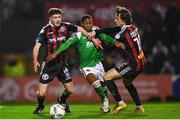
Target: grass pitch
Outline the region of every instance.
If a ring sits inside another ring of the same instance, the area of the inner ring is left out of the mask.
[[[66,113],[64,119],[180,119],[180,103],[176,102],[172,102],[162,103],[154,102],[156,103],[144,103],[145,112],[143,113],[135,113],[133,112],[135,105],[132,103],[127,103],[127,108],[121,111],[117,114],[106,113],[102,113],[99,109],[99,104],[90,103],[86,103],[76,104],[72,103],[70,107],[72,112],[70,113]],[[31,114],[34,109],[34,105],[36,104],[21,104],[9,103],[7,104],[1,104],[0,107],[0,119],[50,119],[49,112],[50,104],[46,104],[46,106],[42,114],[38,115]],[[111,104],[111,110],[114,106],[114,104]]]

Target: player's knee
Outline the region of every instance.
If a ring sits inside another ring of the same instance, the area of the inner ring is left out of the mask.
[[[70,93],[68,94],[73,94],[75,91],[74,87],[69,87],[71,88],[66,89],[66,92]]]
[[[39,90],[37,90],[36,93],[36,95],[39,95]]]
[[[106,73],[103,77],[103,78],[105,81],[112,80],[112,79],[111,75],[107,74]]]
[[[92,84],[98,79],[95,74],[91,73],[86,76],[86,80],[91,84]]]
[[[37,92],[37,96],[42,97],[46,96],[46,93],[42,91],[38,91],[40,92]]]

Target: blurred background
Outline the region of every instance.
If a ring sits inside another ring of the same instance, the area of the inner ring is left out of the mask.
[[[180,21],[180,0],[153,0],[149,1],[145,0],[105,0],[101,1],[93,0],[47,0],[1,0],[0,3],[0,75],[0,102],[17,101],[17,102],[26,101],[36,101],[35,92],[37,88],[38,74],[35,74],[33,70],[32,57],[32,51],[36,37],[42,27],[48,23],[48,17],[47,12],[50,7],[60,7],[64,12],[63,21],[71,22],[71,23],[79,25],[79,21],[82,15],[89,14],[93,17],[94,25],[98,26],[102,28],[109,27],[114,25],[114,9],[116,5],[126,6],[132,13],[134,21],[137,25],[142,38],[142,45],[144,49],[147,60],[147,65],[142,73],[135,82],[141,97],[143,101],[154,100],[164,101],[167,100],[180,100],[180,76],[178,75],[180,72]],[[79,71],[79,63],[78,54],[75,47],[71,47],[68,51],[71,68],[71,72],[73,76],[76,88],[76,92],[71,99],[73,101],[86,101],[93,96],[96,96],[92,101],[97,101],[98,99],[92,88],[88,84],[81,75]],[[106,70],[107,69],[121,57],[111,48],[108,48],[104,51],[105,59],[104,65]],[[54,96],[47,99],[50,101],[55,101],[54,97],[59,96],[59,91],[63,90],[62,86],[55,83],[58,81],[53,81],[50,86],[48,92],[49,96]],[[119,81],[117,81],[120,91],[127,100],[131,101],[128,95],[126,97],[127,92]],[[39,62],[42,60],[43,52],[43,48],[40,52]]]

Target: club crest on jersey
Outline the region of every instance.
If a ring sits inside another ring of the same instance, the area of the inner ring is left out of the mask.
[[[65,32],[66,30],[65,26],[61,26],[59,30],[59,32]]]
[[[71,79],[70,73],[69,72],[67,68],[66,67],[63,71],[65,75],[66,79],[66,80]]]
[[[49,79],[49,75],[46,73],[45,72],[42,76],[43,81],[44,80],[48,80]]]

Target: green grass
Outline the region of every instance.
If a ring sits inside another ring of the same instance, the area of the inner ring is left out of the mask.
[[[91,103],[87,104],[88,103],[76,104],[72,103],[71,106],[72,113],[66,113],[64,119],[153,119],[151,118],[160,119],[180,119],[180,103],[176,102],[159,103],[155,102],[156,103],[144,103],[145,112],[143,113],[135,113],[133,112],[134,108],[134,104],[132,103],[127,103],[127,107],[125,110],[121,111],[117,114],[102,113],[99,109],[99,104],[95,104]],[[13,104],[8,103],[10,104],[5,104],[1,105],[4,107],[0,107],[0,119],[49,119],[49,110],[50,104],[46,104],[46,107],[42,114],[38,115],[31,114],[34,109],[34,104],[19,104],[11,103]],[[111,104],[111,108],[113,108],[115,104]]]

